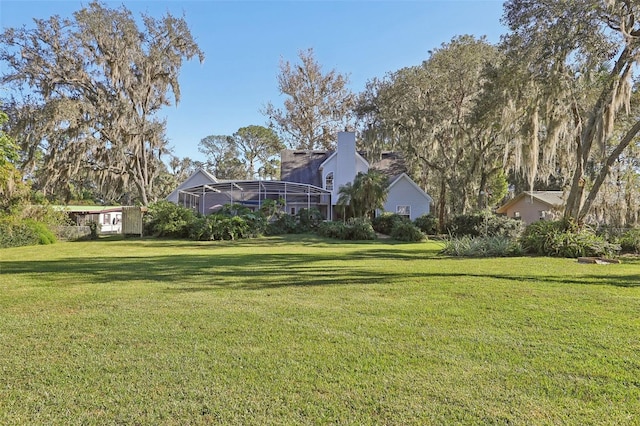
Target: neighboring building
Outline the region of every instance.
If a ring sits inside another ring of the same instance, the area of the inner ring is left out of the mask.
[[[541,220],[554,220],[559,217],[564,206],[563,191],[525,191],[510,200],[496,210],[496,213],[505,215],[511,218],[520,219],[526,224]]]
[[[87,226],[89,222],[95,222],[100,224],[100,233],[121,233],[122,223],[122,206],[55,206],[55,208],[66,212],[76,225],[81,226]]]
[[[379,161],[371,164],[356,149],[355,132],[339,132],[336,151],[300,150],[284,150],[281,154],[281,181],[220,181],[205,171],[199,169],[168,196],[167,200],[193,208],[203,214],[210,213],[228,203],[236,203],[258,208],[265,199],[282,199],[285,203],[285,212],[295,214],[302,208],[314,207],[319,209],[325,218],[335,218],[335,208],[339,195],[339,188],[347,183],[351,183],[359,172],[366,172],[371,168],[375,168],[385,173],[389,180],[389,192],[384,207],[384,211],[402,214],[413,220],[419,216],[429,213],[432,200],[407,174],[402,158],[397,153],[384,153]]]

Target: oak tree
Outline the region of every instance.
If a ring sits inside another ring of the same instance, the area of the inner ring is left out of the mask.
[[[1,83],[14,89],[8,103],[12,106],[11,134],[20,146],[24,156],[23,167],[25,173],[34,174],[38,167],[42,189],[66,183],[75,175],[83,172],[91,175],[96,185],[112,192],[122,191],[131,184],[135,186],[140,202],[146,205],[155,199],[154,181],[162,169],[161,158],[168,152],[164,121],[159,116],[162,108],[180,101],[179,71],[183,62],[197,56],[202,61],[204,56],[192,36],[185,20],[168,14],[159,19],[142,14],[141,25],[125,7],[111,9],[98,2],[92,2],[68,19],[55,16],[45,20],[35,20],[35,28],[8,28],[0,36],[0,58],[6,65],[6,71],[0,78]]]
[[[508,59],[503,68],[503,85],[505,93],[505,114],[521,117],[518,136],[509,147],[517,167],[525,171],[532,183],[536,175],[546,175],[552,170],[563,171],[569,187],[564,217],[580,224],[585,221],[612,169],[621,158],[629,155],[629,150],[640,132],[640,108],[632,100],[637,94],[638,63],[640,56],[640,2],[627,0],[511,0],[505,3],[504,21],[511,30],[503,44]]]

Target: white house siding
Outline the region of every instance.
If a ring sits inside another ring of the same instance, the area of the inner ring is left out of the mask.
[[[391,185],[384,207],[385,212],[397,213],[398,206],[410,205],[410,219],[413,221],[418,217],[425,214],[429,214],[430,210],[431,199],[405,176],[403,176]]]
[[[324,161],[320,167],[322,174],[322,187],[326,189],[326,177],[332,172],[334,178],[332,194],[333,205],[335,205],[339,197],[339,188],[349,183],[353,183],[354,179],[359,172],[367,173],[369,168],[367,161],[356,151],[355,133],[351,132],[338,132],[337,151]]]

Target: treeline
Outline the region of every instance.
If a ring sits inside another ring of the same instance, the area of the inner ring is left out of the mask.
[[[640,105],[638,91],[640,47],[640,2],[592,0],[530,1],[505,1],[503,22],[509,30],[496,45],[479,36],[460,35],[432,50],[423,63],[390,72],[384,77],[370,80],[362,93],[350,92],[348,78],[335,70],[323,71],[311,49],[300,51],[297,62],[281,61],[277,83],[284,100],[281,107],[269,102],[264,108],[265,126],[245,126],[232,135],[211,135],[199,142],[204,161],[175,158],[169,150],[160,110],[180,100],[179,70],[185,60],[205,58],[183,18],[145,16],[141,25],[123,5],[115,10],[95,1],[67,18],[54,17],[36,21],[34,28],[7,28],[0,36],[0,61],[4,62],[2,107],[8,114],[5,132],[16,145],[2,151],[3,196],[12,200],[20,193],[12,182],[29,181],[30,191],[50,200],[99,200],[113,203],[146,205],[165,196],[196,167],[206,167],[218,177],[277,179],[279,167],[277,152],[284,146],[301,149],[332,149],[337,130],[357,130],[361,147],[373,158],[386,150],[402,152],[413,179],[434,198],[436,214],[441,224],[458,215],[493,207],[511,192],[527,189],[557,189],[566,193],[564,218],[580,225],[593,221],[621,227],[638,224],[640,216]]]

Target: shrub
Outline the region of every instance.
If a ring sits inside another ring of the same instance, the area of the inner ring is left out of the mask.
[[[510,238],[502,236],[480,237],[474,237],[464,236],[462,237],[456,237],[449,239],[446,243],[441,253],[452,256],[471,257],[502,257],[517,256],[522,254],[522,250],[520,246],[517,242]]]
[[[230,216],[228,217],[235,216],[243,216],[247,214],[251,213],[251,211],[248,207],[238,204],[233,203],[231,204],[225,204],[217,213],[221,215]]]
[[[190,239],[197,240],[211,240],[212,232],[209,220],[207,216],[197,216],[191,224],[188,235]]]
[[[36,245],[39,241],[38,235],[23,221],[12,217],[7,217],[0,220],[0,247],[4,248],[11,247],[15,247],[31,245]]]
[[[635,253],[640,254],[640,228],[636,228],[628,231],[623,234],[619,240],[622,251],[630,253]]]
[[[375,231],[372,226],[371,222],[365,218],[352,218],[348,220],[346,229],[347,231],[344,239],[349,240],[375,240],[377,237]]]
[[[321,212],[316,208],[305,209],[300,210],[297,215],[298,225],[298,232],[304,233],[316,230],[322,221],[322,217]]]
[[[395,224],[392,229],[391,233],[391,237],[396,240],[402,241],[415,242],[421,241],[426,237],[419,228],[413,224],[409,222],[402,221]]]
[[[620,250],[620,245],[610,243],[602,237],[598,236],[589,228],[580,229],[563,221],[538,221],[527,226],[520,240],[523,250],[528,253],[547,256],[564,257],[572,258],[586,256],[612,256]]]
[[[263,213],[259,211],[255,212],[249,212],[241,216],[246,222],[249,228],[248,231],[248,237],[256,237],[264,233],[266,228],[266,219]]]
[[[376,239],[376,234],[369,220],[364,218],[351,218],[347,223],[341,222],[324,222],[319,225],[317,232],[320,236],[344,240],[372,240]]]
[[[252,227],[245,217],[239,216],[229,216],[222,214],[214,214],[212,215],[199,217],[195,218],[191,225],[189,232],[189,237],[196,240],[232,240],[248,238],[252,236]]]
[[[297,231],[297,223],[295,217],[288,214],[282,214],[276,219],[268,224],[266,228],[266,235],[278,235],[296,233]]]
[[[346,225],[344,222],[336,221],[328,221],[320,224],[317,230],[318,235],[329,238],[340,239],[345,239],[344,236],[346,232]]]
[[[473,237],[482,236],[503,236],[513,238],[519,237],[523,230],[523,225],[521,221],[503,216],[499,216],[486,211],[476,213],[456,216],[447,226],[447,230],[451,235],[459,237],[464,236],[469,236]]]
[[[148,213],[144,216],[145,222],[145,233],[159,237],[174,237],[181,238],[188,237],[193,223],[196,217],[195,213],[191,209],[166,201],[160,201],[149,205]]]
[[[0,248],[14,247],[43,244],[51,244],[56,242],[56,238],[53,232],[48,228],[46,224],[29,219],[24,220],[14,217],[5,217],[0,220]]]
[[[94,240],[98,239],[101,226],[98,222],[92,221],[86,223],[90,230],[89,239]]]
[[[394,213],[385,212],[381,215],[374,218],[371,223],[375,231],[387,235],[391,235],[392,229],[397,223],[408,222],[410,221],[404,217]]]
[[[38,222],[31,220],[24,221],[30,229],[34,232],[38,239],[38,244],[45,245],[52,244],[56,242],[56,237],[54,233],[47,227],[47,225],[41,222]]]
[[[530,224],[526,227],[520,239],[521,246],[526,253],[544,255],[548,255],[552,250],[552,241],[555,235],[562,232],[565,227],[563,221],[538,221]]]
[[[438,219],[434,216],[430,214],[422,215],[415,219],[414,223],[416,227],[417,227],[424,233],[428,235],[435,235],[438,231]]]

